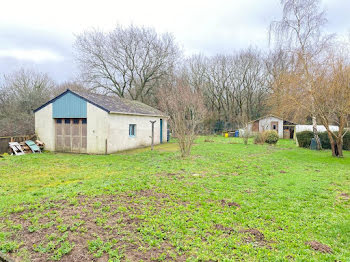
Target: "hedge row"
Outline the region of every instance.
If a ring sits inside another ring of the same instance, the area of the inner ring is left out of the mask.
[[[312,131],[301,131],[303,132],[298,132],[296,135],[298,140],[299,146],[300,147],[309,148],[311,143],[311,140],[314,136]],[[330,141],[328,137],[328,133],[326,132],[321,132],[320,134],[319,132],[320,141],[321,139],[322,148],[327,149],[331,149]],[[343,149],[346,150],[350,150],[350,132],[347,132],[343,138]]]

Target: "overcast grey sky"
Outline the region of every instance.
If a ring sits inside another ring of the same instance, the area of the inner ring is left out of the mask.
[[[282,11],[279,0],[178,0],[174,1],[162,0],[98,0],[94,1],[86,0],[13,0],[1,2],[0,28],[0,71],[2,75],[22,67],[27,67],[46,72],[58,82],[62,82],[73,78],[76,72],[76,68],[72,56],[72,45],[76,34],[94,27],[109,31],[117,24],[127,25],[131,23],[135,25],[142,25],[154,27],[158,32],[172,32],[186,54],[201,53],[209,55],[220,53],[228,53],[241,48],[245,48],[251,45],[267,49],[267,30],[269,23],[273,20],[280,19]],[[349,34],[350,24],[350,0],[323,0],[322,3],[327,11],[328,24],[326,30],[341,35]]]

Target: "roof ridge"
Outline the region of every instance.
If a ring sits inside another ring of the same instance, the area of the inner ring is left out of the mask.
[[[82,90],[77,90],[77,91],[67,88],[66,90],[49,101],[33,111],[36,112],[47,105],[51,103],[63,96],[69,92],[79,97],[109,113],[114,112],[114,113],[127,114],[157,116],[167,116],[163,112],[155,108],[140,101],[136,100],[132,100],[127,98],[123,98],[116,96],[110,96],[110,95],[94,93]]]

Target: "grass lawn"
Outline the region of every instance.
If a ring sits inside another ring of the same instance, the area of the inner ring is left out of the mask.
[[[0,158],[0,251],[21,261],[43,261],[50,260],[73,261],[187,261],[350,261],[350,153],[346,151],[343,159],[332,158],[329,151],[316,152],[296,147],[293,141],[281,140],[277,146],[259,145],[243,145],[239,138],[201,137],[196,140],[190,159],[181,159],[175,143],[159,145],[153,153],[147,149],[140,149],[107,156],[101,155],[56,154],[50,153]]]

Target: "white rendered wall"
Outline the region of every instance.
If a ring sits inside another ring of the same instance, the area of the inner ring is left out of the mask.
[[[248,123],[247,128],[248,132],[251,133],[252,133],[252,128],[253,124],[252,123]],[[244,135],[244,129],[242,129],[242,135]],[[241,135],[241,130],[240,133]]]
[[[278,122],[278,134],[279,138],[283,138],[283,120],[275,117],[270,116],[259,120],[259,132],[262,132],[266,130],[273,130],[271,124],[271,122]]]
[[[50,151],[54,151],[55,149],[55,125],[54,120],[52,117],[52,103],[44,107],[35,113],[35,132],[39,140],[46,144],[44,149]]]
[[[108,138],[109,124],[109,117],[108,119],[109,114],[105,111],[87,102],[87,153],[96,154],[105,154],[106,150],[106,139]]]
[[[116,114],[111,113],[108,117],[109,117],[108,145],[108,153],[113,153],[119,151],[135,148],[147,146],[151,146],[151,141],[152,127],[150,121],[157,121],[154,125],[154,143],[159,145],[160,141],[160,119],[163,119],[163,143],[167,142],[166,141],[167,135],[167,122],[166,118],[146,116],[128,115]],[[129,124],[136,124],[136,133],[134,137],[129,136]]]

